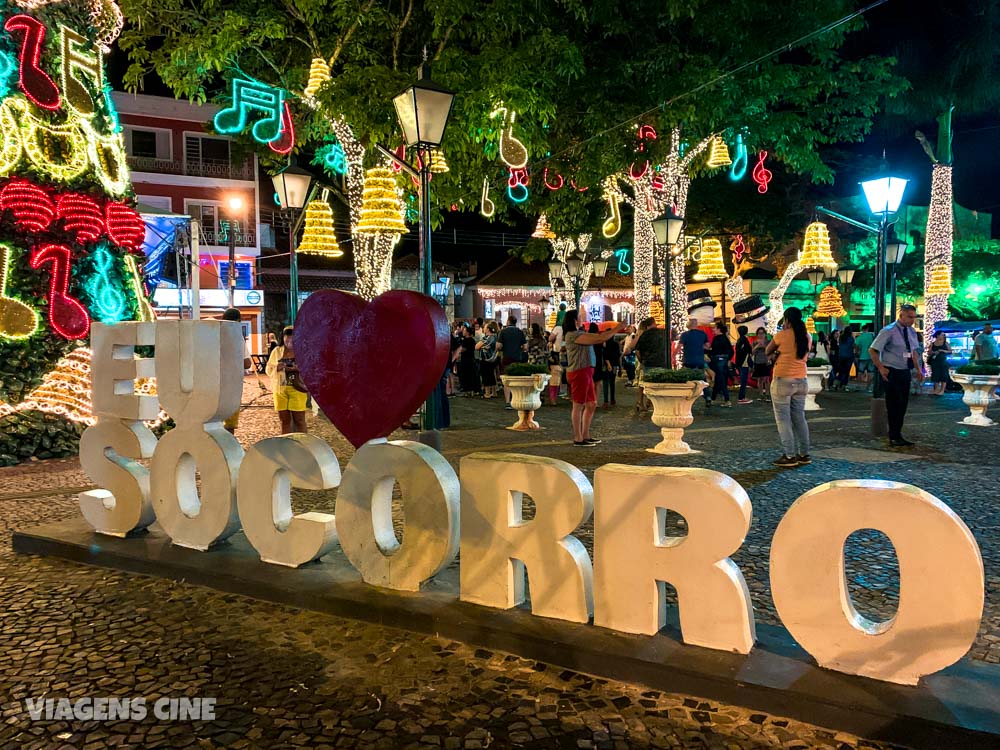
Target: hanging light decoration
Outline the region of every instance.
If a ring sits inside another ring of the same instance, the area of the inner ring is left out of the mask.
[[[331,74],[330,66],[324,58],[317,57],[312,60],[310,69],[308,82],[304,91],[305,97],[314,97],[324,83],[331,79]]]
[[[329,203],[325,200],[311,200],[306,209],[305,218],[305,227],[302,241],[297,250],[301,254],[316,255],[329,258],[339,258],[345,254],[339,247],[334,228],[333,213]]]
[[[812,316],[808,316],[805,321],[806,328],[808,333],[812,334],[816,334],[817,331],[814,318]]]
[[[717,239],[709,238],[702,241],[701,258],[696,272],[692,278],[699,281],[727,279],[728,274],[724,266],[721,241]]]
[[[532,235],[533,238],[542,239],[556,239],[556,234],[551,229],[546,214],[542,213],[539,217],[536,227]]]
[[[934,266],[930,269],[930,277],[927,286],[926,295],[950,295],[954,293],[954,289],[952,288],[951,267],[943,264],[942,265]]]
[[[799,262],[803,269],[836,267],[838,265],[832,255],[828,227],[822,222],[813,222],[807,227],[802,251],[799,257]]]
[[[367,170],[362,200],[362,206],[356,232],[363,234],[389,233],[398,234],[406,233],[407,229],[403,220],[403,206],[395,178],[391,169],[387,167],[374,167]]]
[[[449,167],[442,148],[434,148],[429,150],[429,171],[434,174],[441,174],[449,171]]]
[[[711,169],[730,166],[732,162],[727,145],[720,136],[714,136],[711,142],[707,165]]]
[[[836,287],[831,285],[823,288],[820,295],[816,311],[816,316],[825,317],[838,318],[846,315],[841,296]]]

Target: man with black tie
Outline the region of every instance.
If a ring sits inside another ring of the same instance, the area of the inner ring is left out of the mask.
[[[905,303],[900,307],[897,320],[880,331],[873,341],[869,350],[875,368],[885,382],[885,397],[890,445],[898,447],[913,446],[912,442],[904,439],[901,432],[909,400],[911,373],[914,369],[921,373],[921,377],[925,376],[924,366],[918,351],[917,333],[912,329],[916,319],[916,307]]]

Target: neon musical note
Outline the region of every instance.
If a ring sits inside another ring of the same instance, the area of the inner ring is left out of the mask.
[[[401,144],[393,152],[398,159],[405,161],[406,159],[406,149],[405,145]],[[390,164],[391,169],[397,174],[402,171],[402,165],[394,160]]]
[[[543,182],[548,189],[552,191],[557,191],[563,187],[565,181],[562,175],[558,173],[554,173],[559,182],[549,183],[549,170],[547,166],[543,171]]]
[[[103,93],[102,58],[101,53],[97,50],[88,49],[87,39],[73,30],[65,26],[61,26],[61,62],[62,88],[68,104],[77,114],[86,117],[92,116],[96,110],[94,99],[77,73],[86,73],[93,81],[97,90]]]
[[[329,143],[316,150],[313,164],[321,164],[327,170],[340,175],[346,174],[348,166],[345,153],[340,143]],[[395,162],[392,166],[395,168]]]
[[[618,197],[610,193],[607,197],[611,211],[611,216],[602,224],[602,233],[605,238],[614,238],[621,230],[621,220],[620,205]]]
[[[487,218],[491,218],[495,212],[495,204],[489,197],[489,186],[488,179],[484,178],[481,199],[481,205],[480,214]]]
[[[734,146],[735,154],[735,158],[732,163],[729,176],[732,181],[740,181],[746,174],[748,163],[748,157],[747,148],[743,141],[741,134],[737,134]]]
[[[48,320],[53,329],[64,338],[72,340],[85,338],[90,331],[91,320],[86,308],[76,299],[68,294],[71,266],[71,251],[69,247],[59,244],[42,244],[33,250],[30,260],[31,267],[35,269],[51,262],[52,267],[50,280]]]
[[[742,233],[735,236],[733,243],[730,245],[730,249],[733,255],[734,264],[738,266],[747,250]]]
[[[155,312],[148,300],[138,270],[136,258],[130,255],[125,255],[124,260],[129,277],[130,283],[136,296],[139,308],[140,322],[150,322],[156,319]]]
[[[752,172],[752,178],[757,184],[757,189],[760,194],[765,194],[768,189],[768,184],[772,178],[772,172],[766,169],[764,162],[768,154],[768,151],[760,151],[758,155],[758,161]]]
[[[279,136],[276,140],[267,143],[268,148],[276,153],[283,155],[290,153],[295,144],[295,132],[290,107],[288,102],[284,100],[282,118]]]
[[[101,243],[94,252],[94,273],[87,285],[87,289],[100,320],[105,323],[113,323],[121,321],[124,316],[126,308],[126,299],[123,291],[111,282],[114,277],[112,270],[113,258],[105,245]]]
[[[33,165],[54,180],[64,182],[74,179],[86,170],[89,159],[86,136],[81,127],[72,120],[63,125],[48,125],[31,114],[29,105],[24,99],[9,97],[0,106],[5,110],[9,109],[12,119],[20,125],[19,130],[24,152]],[[53,162],[51,154],[53,152],[61,155],[59,162]],[[0,116],[0,121],[7,121],[7,116]]]
[[[22,14],[10,17],[3,27],[9,32],[21,32],[23,36],[19,57],[20,88],[31,101],[41,108],[54,111],[60,107],[61,101],[58,88],[49,75],[40,68],[39,63],[47,28],[35,18]]]
[[[527,170],[520,168],[517,169],[513,168],[510,171],[510,176],[508,180],[507,194],[509,199],[515,203],[523,203],[528,199],[529,195],[528,185],[530,181]]]
[[[501,158],[508,167],[513,170],[523,169],[527,165],[528,151],[521,141],[513,136],[513,127],[516,117],[516,112],[508,111],[506,107],[500,106],[491,113],[490,118],[502,117],[507,129],[501,128],[499,150]]]
[[[8,244],[0,243],[0,338],[11,339],[23,339],[29,337],[36,332],[39,320],[36,311],[25,303],[6,294],[9,271],[9,263],[12,249]]]
[[[639,141],[638,152],[643,154],[646,150],[646,140],[656,140],[658,136],[654,128],[649,125],[643,125],[638,128],[637,135]],[[644,163],[642,170],[637,173],[635,166],[635,162],[629,167],[630,176],[635,180],[641,179],[649,171],[650,163],[647,159]]]
[[[579,187],[576,185],[575,180],[571,178],[570,181],[571,186],[579,192],[582,193],[587,191],[590,189],[589,186]]]
[[[618,258],[618,272],[622,275],[628,275],[632,270],[632,266],[628,261],[628,256],[629,248],[620,248],[613,253]]]
[[[281,137],[284,117],[284,91],[253,80],[238,78],[232,78],[232,102],[230,107],[220,110],[215,116],[213,121],[215,129],[222,134],[234,134],[242,132],[246,128],[249,113],[253,111],[261,112],[264,116],[255,122],[251,131],[253,137],[261,143],[269,143],[277,140]]]

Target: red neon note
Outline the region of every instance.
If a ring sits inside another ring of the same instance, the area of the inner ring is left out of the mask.
[[[764,162],[768,154],[768,151],[760,151],[758,155],[758,161],[752,172],[752,178],[757,184],[757,189],[760,194],[765,194],[768,189],[768,184],[772,178],[772,172],[764,167]]]
[[[289,104],[285,100],[282,116],[279,135],[276,139],[268,143],[268,147],[276,153],[284,155],[290,153],[295,144],[295,133]]]
[[[57,244],[45,244],[36,247],[32,253],[30,261],[31,267],[36,269],[47,263],[52,264],[50,285],[48,320],[53,329],[64,338],[72,340],[85,338],[89,333],[91,322],[89,314],[84,306],[79,301],[68,294],[71,265],[71,252],[68,246]]]
[[[36,19],[26,15],[14,15],[7,20],[4,27],[9,32],[22,31],[23,37],[19,57],[20,88],[33,103],[43,109],[54,110],[60,107],[61,101],[58,87],[48,75],[40,68],[39,63],[46,31],[46,27]]]

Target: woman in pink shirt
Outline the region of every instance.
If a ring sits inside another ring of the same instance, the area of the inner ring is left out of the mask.
[[[767,347],[766,354],[778,356],[774,365],[771,392],[774,415],[784,454],[774,461],[775,466],[793,467],[810,463],[809,450],[809,432],[804,413],[807,391],[806,359],[811,348],[811,338],[803,321],[801,310],[792,306],[785,311],[782,330],[777,333]]]

